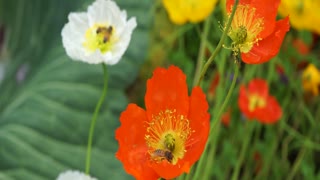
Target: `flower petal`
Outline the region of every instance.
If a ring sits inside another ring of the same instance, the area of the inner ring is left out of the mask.
[[[152,179],[157,180],[159,177],[155,172],[148,164],[148,155],[146,143],[144,138],[146,133],[146,126],[145,122],[147,122],[147,118],[146,113],[143,109],[134,104],[129,104],[126,110],[121,114],[120,119],[121,125],[116,131],[116,139],[119,144],[119,148],[116,154],[116,156],[123,164],[126,171],[137,179],[152,180]]]
[[[260,38],[264,38],[270,35],[274,30],[276,22],[276,17],[280,0],[269,0],[265,1],[257,0],[252,0],[250,4],[252,7],[256,8],[256,12],[257,16],[256,18],[262,18],[264,22],[264,29],[260,32],[259,36]]]
[[[160,112],[168,109],[171,110],[176,110],[177,114],[183,115],[187,115],[189,106],[188,94],[188,90],[186,82],[186,77],[182,71],[178,67],[174,66],[170,66],[168,69],[160,68],[155,69],[153,73],[153,77],[147,81],[147,88],[145,98],[145,103],[147,111],[148,117],[150,120],[153,115],[157,115]]]
[[[260,41],[252,47],[252,49],[247,53],[243,53],[241,54],[243,62],[250,64],[260,64],[268,61],[272,58],[277,55],[281,46],[283,40],[286,33],[289,29],[289,20],[287,16],[285,19],[280,20],[276,22],[276,26],[274,32],[264,39]]]
[[[228,13],[231,13],[232,12],[232,8],[235,2],[235,0],[227,0],[226,3],[226,9]],[[250,4],[252,0],[239,0],[239,1],[238,5],[243,4],[241,5]]]
[[[56,180],[97,180],[97,179],[86,174],[77,170],[68,170],[64,172],[59,174],[59,175]]]
[[[183,173],[185,172],[188,173],[190,168],[190,165],[187,163],[183,163],[183,165],[180,164],[178,160],[178,164],[174,165],[171,164],[166,161],[163,161],[159,163],[151,162],[150,161],[150,166],[154,167],[153,168],[160,176],[161,177],[165,179],[173,179],[177,177]]]
[[[197,0],[197,3],[193,4],[192,3],[188,3],[189,9],[190,7],[190,13],[184,12],[183,12],[187,17],[190,22],[195,23],[199,22],[207,18],[212,12],[217,2],[217,0]]]
[[[162,0],[162,2],[164,6],[168,13],[169,17],[172,22],[177,24],[179,25],[183,24],[187,22],[187,17],[182,13],[181,12],[182,7],[181,6],[181,1],[174,0]]]
[[[269,90],[267,82],[265,80],[256,78],[256,79],[251,80],[249,84],[248,85],[248,90],[250,94],[257,94],[262,97],[267,97],[268,95]]]
[[[121,58],[125,52],[129,45],[132,35],[133,30],[135,29],[137,25],[136,20],[135,18],[131,18],[126,24],[123,31],[118,36],[119,38],[118,43],[115,43],[111,50],[112,54],[113,52],[112,58],[107,58],[107,52],[104,56],[104,62],[109,64],[112,65],[118,63]]]
[[[187,143],[185,158],[184,160],[189,162],[190,164],[191,165],[195,163],[200,157],[203,151],[207,141],[209,133],[210,123],[210,115],[208,112],[208,105],[205,94],[203,92],[200,87],[197,87],[193,88],[192,93],[190,97],[190,106],[189,115],[188,117],[190,121],[190,128],[194,131],[191,135],[188,142]]]
[[[89,23],[90,27],[97,23],[100,24],[106,24],[108,25],[113,23],[111,22],[116,22],[116,20],[121,12],[119,8],[115,2],[110,0],[96,0],[93,4],[88,7],[88,13]]]
[[[248,92],[246,88],[244,87],[246,86],[241,85],[239,92],[238,105],[241,112],[250,120],[254,119],[255,117],[255,115],[253,111],[249,111],[249,105],[248,107],[249,103]]]
[[[265,124],[269,124],[274,123],[280,119],[282,115],[282,110],[276,99],[272,96],[269,96],[267,100],[267,105],[264,109],[263,107],[263,111],[257,118],[258,121]]]
[[[75,60],[85,61],[84,59],[85,53],[84,55],[84,50],[82,44],[84,40],[86,29],[87,31],[88,25],[88,19],[86,13],[70,13],[68,17],[69,23],[66,24],[63,28],[61,33],[62,37],[62,42],[68,56]]]

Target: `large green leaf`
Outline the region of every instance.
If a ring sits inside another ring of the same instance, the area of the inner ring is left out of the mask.
[[[85,10],[87,5],[92,2],[55,0],[46,1],[38,0],[27,1],[19,0],[8,1],[0,0],[0,15],[5,26],[9,56],[7,56],[6,76],[0,88],[0,180],[38,180],[55,179],[60,172],[70,169],[84,170],[87,140],[90,121],[94,108],[101,94],[103,81],[102,69],[101,65],[89,65],[84,63],[72,61],[67,57],[62,45],[60,32],[67,19],[67,15],[70,11]],[[125,108],[128,102],[124,92],[135,79],[140,66],[145,58],[148,38],[148,25],[150,19],[145,10],[150,8],[150,0],[135,1],[119,0],[117,2],[122,9],[126,9],[129,16],[137,16],[138,27],[134,32],[129,48],[119,64],[108,67],[109,79],[109,85],[107,97],[97,122],[93,144],[91,174],[100,179],[126,179],[131,178],[124,171],[122,165],[114,156],[117,149],[117,143],[114,138],[114,131],[119,125],[119,115]],[[15,78],[21,76],[19,81]]]

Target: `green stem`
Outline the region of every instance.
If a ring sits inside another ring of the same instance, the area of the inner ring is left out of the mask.
[[[236,61],[235,64],[235,71],[234,75],[230,88],[224,101],[218,113],[213,120],[213,123],[210,129],[210,132],[214,132],[213,131],[216,127],[219,122],[220,122],[220,118],[222,114],[225,110],[226,106],[227,106],[232,94],[235,87],[239,72],[240,65],[239,62]],[[209,139],[209,143],[211,139],[212,139],[210,135]]]
[[[90,127],[88,141],[87,151],[86,158],[85,173],[88,174],[89,174],[90,170],[91,152],[92,147],[92,143],[94,132],[96,121],[101,107],[105,99],[107,93],[108,81],[107,69],[105,64],[102,64],[104,76],[104,85],[102,94],[95,108],[94,113],[92,117]]]
[[[205,64],[201,72],[200,76],[196,82],[197,82],[196,85],[199,86],[201,81],[206,73],[207,70],[212,62],[218,54],[220,51],[225,40],[227,36],[229,30],[231,26],[232,21],[236,11],[236,9],[238,5],[239,0],[235,0],[235,2],[230,16],[227,23],[226,28],[225,28],[221,38],[215,50],[212,54],[208,60]]]
[[[218,113],[215,117],[213,121],[213,124],[210,129],[210,134],[212,134],[216,128],[217,126],[222,113],[223,113],[230,99],[232,94],[235,87],[236,82],[239,72],[239,62],[236,61],[235,64],[235,72],[230,88],[224,101]],[[194,177],[196,177],[193,179],[198,179],[198,175],[199,177],[201,172],[204,168],[205,162],[205,157],[203,156],[202,155],[199,161],[198,166],[195,173]],[[207,151],[208,147],[208,145],[212,140],[215,136],[210,135],[208,141],[207,145],[206,143],[205,151]]]
[[[202,179],[210,179],[209,175],[212,170],[213,165],[215,162],[215,160],[217,148],[216,144],[217,144],[219,133],[220,135],[221,123],[219,123],[216,128],[215,131],[211,133],[213,137],[213,142],[215,142],[211,144],[211,149],[209,153],[208,151],[208,156],[207,156],[209,160],[206,162],[205,169],[203,174],[204,178]]]
[[[292,180],[296,174],[301,164],[302,160],[303,160],[307,150],[304,146],[300,151],[298,156],[294,164],[292,169],[289,174],[287,178],[287,180]]]
[[[210,27],[210,15],[206,20],[204,25],[204,29],[202,33],[201,39],[201,43],[200,46],[197,60],[197,64],[194,78],[193,82],[193,86],[196,86],[197,81],[200,77],[201,70],[203,66],[203,62],[206,48],[206,43]]]
[[[313,141],[309,138],[304,136],[292,128],[284,122],[281,125],[285,132],[286,131],[290,136],[291,137],[292,137],[298,140],[299,142],[304,143],[304,146],[310,148],[314,150],[316,150],[320,151],[320,143],[317,143]]]
[[[249,121],[245,122],[248,124],[249,123],[249,129],[244,140],[241,150],[239,159],[238,160],[234,171],[232,176],[232,180],[237,180],[238,178],[238,177],[242,163],[245,157],[247,150],[251,137],[254,127],[255,124],[253,122],[247,122]]]

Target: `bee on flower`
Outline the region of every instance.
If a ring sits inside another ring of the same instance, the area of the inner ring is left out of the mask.
[[[278,53],[285,35],[289,28],[289,21],[288,17],[282,20],[276,21],[277,10],[280,2],[280,0],[270,0],[266,1],[252,0],[240,0],[236,10],[229,30],[227,33],[233,42],[232,43],[232,49],[236,52],[240,52],[242,60],[246,63],[251,64],[258,64],[263,63],[268,61],[272,58]],[[232,8],[235,0],[227,0],[226,7],[227,13],[230,18]]]
[[[62,41],[67,53],[72,59],[86,62],[92,64],[96,64],[103,63],[111,65],[118,63],[126,50],[131,39],[131,35],[137,24],[134,16],[127,21],[127,16],[126,11],[121,11],[115,2],[111,0],[96,0],[93,4],[89,6],[87,12],[70,13],[68,17],[69,22],[64,27],[62,31]]]
[[[205,95],[199,87],[194,87],[190,96],[188,96],[188,88],[186,82],[186,77],[178,67],[170,66],[168,69],[160,68],[155,69],[152,78],[148,80],[145,98],[146,111],[135,104],[129,104],[120,117],[121,126],[116,131],[116,138],[119,144],[119,148],[116,154],[116,156],[123,164],[125,170],[139,180],[156,180],[161,177],[167,179],[172,179],[183,173],[188,173],[191,167],[200,157],[204,149],[209,133],[209,120],[208,105]]]

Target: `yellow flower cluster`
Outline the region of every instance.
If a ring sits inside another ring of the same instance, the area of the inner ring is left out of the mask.
[[[218,0],[162,0],[164,7],[167,11],[170,19],[173,23],[178,24],[180,25],[185,23],[188,22],[196,23],[202,21],[208,17],[212,12],[214,8],[217,1]]]
[[[279,7],[279,11],[280,15],[285,16],[289,15],[290,22],[292,26],[293,27],[300,30],[309,30],[317,33],[320,34],[320,25],[319,27],[320,21],[320,1],[318,0],[282,0],[280,5]]]
[[[312,64],[309,64],[305,70],[303,72],[302,77],[302,81],[303,89],[307,92],[311,92],[314,96],[319,95],[320,79],[320,72],[317,68],[317,67]]]

